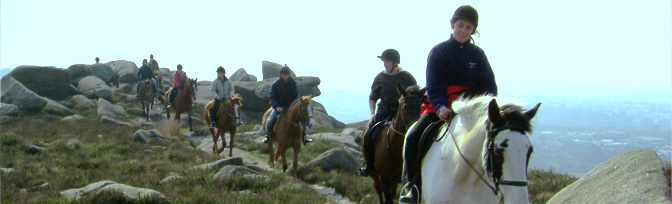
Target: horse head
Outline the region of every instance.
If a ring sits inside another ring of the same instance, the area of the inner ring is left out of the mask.
[[[188,79],[184,86],[184,88],[186,92],[188,97],[191,97],[195,102],[196,98],[197,84],[197,79]]]
[[[401,96],[399,100],[399,105],[397,113],[400,118],[407,127],[412,123],[419,119],[421,111],[422,100],[421,100],[425,93],[425,88],[420,89],[417,85],[410,86],[405,89],[398,83],[397,91]]]
[[[233,114],[233,118],[235,118],[236,125],[239,126],[243,124],[241,118],[239,108],[242,107],[242,100],[243,100],[242,96],[239,95],[241,94],[236,94],[232,96],[231,95],[230,100],[232,106],[230,106],[230,111],[232,108]]]
[[[488,106],[488,111],[487,134],[482,154],[484,168],[494,185],[495,190],[501,192],[505,203],[529,203],[527,184],[527,169],[533,149],[531,142],[527,134],[531,132],[531,126],[530,121],[535,115],[540,105],[540,103],[533,108],[523,113],[520,106],[506,105],[500,108],[495,99],[492,99]]]
[[[300,103],[300,121],[304,123],[304,124],[308,124],[312,125],[314,122],[313,116],[312,99],[312,95],[307,95],[309,96],[304,96],[300,97],[299,101]]]

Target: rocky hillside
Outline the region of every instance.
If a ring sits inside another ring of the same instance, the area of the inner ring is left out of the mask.
[[[114,105],[112,98],[113,93],[126,94],[134,94],[134,88],[138,80],[136,76],[139,69],[135,63],[123,60],[119,60],[101,64],[86,65],[82,64],[75,64],[66,69],[53,67],[31,66],[19,66],[2,78],[2,90],[0,115],[4,116],[22,113],[41,113],[67,116],[72,114],[72,108],[83,103],[93,107],[86,99],[102,99]],[[236,91],[244,97],[242,116],[245,121],[259,123],[264,111],[270,107],[268,97],[270,86],[277,77],[280,64],[265,61],[261,63],[265,79],[259,82],[255,76],[247,74],[244,69],[237,70],[230,78],[234,83]],[[319,102],[314,101],[315,118],[318,126],[333,128],[344,128],[345,124],[328,115],[326,109]],[[297,77],[292,73],[297,82],[300,94],[316,97],[321,94],[319,89],[320,79],[316,77]],[[213,98],[209,90],[210,82],[202,81],[198,83],[197,103],[204,105]],[[172,86],[172,76],[174,72],[166,68],[161,68],[162,86],[165,91]],[[128,112],[137,112],[137,110],[124,110]],[[155,115],[162,113],[159,109]]]

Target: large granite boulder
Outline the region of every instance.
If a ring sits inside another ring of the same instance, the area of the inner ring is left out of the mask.
[[[83,108],[95,109],[97,105],[86,97],[82,95],[76,95],[72,97],[73,102],[78,106],[85,107]]]
[[[38,95],[10,76],[6,75],[7,76],[2,77],[0,86],[1,90],[0,89],[1,94],[0,99],[2,103],[11,104],[15,105],[19,110],[34,112],[40,112],[48,103],[46,99]]]
[[[310,95],[314,97],[320,96],[322,94],[321,93],[318,87],[321,81],[318,77],[298,77],[294,79],[297,81],[297,85],[298,91],[301,96]]]
[[[248,74],[243,68],[240,68],[233,74],[228,78],[233,82],[243,81],[244,82],[256,82],[257,80],[256,76]]]
[[[145,143],[149,142],[150,140],[165,141],[169,141],[168,139],[161,134],[158,130],[154,129],[148,130],[140,129],[136,131],[132,137],[132,140],[135,141]]]
[[[111,66],[107,64],[94,64],[90,65],[80,64],[72,65],[68,68],[71,82],[73,84],[78,84],[79,80],[85,77],[90,76],[95,76],[107,83],[111,82],[115,73]]]
[[[222,167],[230,165],[241,166],[243,165],[243,161],[241,157],[233,157],[229,158],[223,159],[217,161],[205,164],[203,164],[192,167],[192,169],[201,169],[206,170],[221,169]]]
[[[155,190],[144,188],[140,188],[114,182],[115,181],[98,181],[100,182],[93,183],[81,188],[75,189],[71,189],[60,192],[60,195],[64,197],[68,200],[79,200],[84,196],[90,194],[95,194],[107,191],[114,191],[121,192],[125,196],[129,198],[138,202],[144,199],[151,198],[152,201],[161,202],[159,203],[170,202],[164,195],[159,192]]]
[[[160,68],[159,71],[161,78],[162,82],[161,83],[162,90],[166,91],[173,86],[173,76],[174,72],[167,68]]]
[[[53,67],[35,66],[19,66],[6,75],[10,75],[17,81],[24,85],[27,88],[39,95],[45,97],[55,100],[61,100],[70,96],[77,94],[77,90],[70,85],[70,80],[69,71],[65,69]]]
[[[124,109],[124,108],[118,105],[112,104],[108,101],[102,98],[99,98],[98,101],[97,115],[102,117],[103,116],[109,116],[114,118],[123,116],[127,115],[127,113]]]
[[[42,111],[49,114],[55,115],[59,115],[63,116],[68,115],[72,115],[72,111],[68,108],[64,106],[63,105],[49,99],[45,99],[47,100],[47,104],[43,110]]]
[[[283,65],[276,63],[268,61],[262,61],[262,68],[263,80],[274,78],[278,78],[280,75],[279,70],[280,72],[280,69]],[[296,78],[296,76],[290,67],[290,75],[292,78]]]
[[[111,88],[102,80],[95,76],[88,76],[81,79],[78,83],[77,87],[82,94],[87,97],[92,98],[103,98],[111,101],[112,92]]]
[[[641,149],[624,153],[601,164],[596,167],[587,174],[572,184],[566,187],[555,195],[547,202],[548,204],[563,203],[670,203],[670,186],[669,181],[664,174],[663,165],[660,158],[655,151],[647,149]]]
[[[112,61],[105,64],[112,66],[113,72],[117,74],[119,77],[119,83],[130,83],[132,84],[137,83],[138,79],[137,78],[138,66],[134,63],[129,61],[123,60],[119,60],[115,61]]]
[[[342,148],[335,148],[328,151],[306,164],[308,166],[314,166],[319,167],[325,171],[340,170],[346,172],[354,173],[361,168],[359,161],[349,152]]]
[[[6,115],[14,116],[19,114],[19,110],[17,106],[12,104],[10,104],[0,103],[0,116],[8,116]]]

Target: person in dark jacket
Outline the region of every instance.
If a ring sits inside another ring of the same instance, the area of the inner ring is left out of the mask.
[[[364,135],[365,138],[363,143],[364,149],[364,155],[365,161],[363,166],[360,170],[360,175],[365,176],[369,176],[369,169],[371,165],[367,165],[373,163],[373,144],[366,142],[368,137],[371,137],[371,130],[374,124],[384,121],[389,118],[393,117],[396,113],[399,103],[398,101],[401,96],[397,89],[399,83],[404,89],[417,84],[415,78],[408,72],[399,67],[400,61],[400,55],[398,51],[394,49],[388,49],[383,52],[381,56],[378,56],[383,62],[385,70],[381,71],[375,78],[371,88],[371,92],[369,98],[369,105],[371,114],[371,118],[368,123],[367,131]],[[376,110],[376,102],[380,100]]]
[[[142,67],[139,70],[137,74],[137,78],[139,79],[136,89],[136,93],[138,92],[141,84],[145,79],[151,79],[152,87],[154,94],[158,94],[157,90],[156,89],[156,85],[154,79],[154,74],[147,62],[147,59],[145,59],[144,58]],[[139,96],[140,95],[136,96],[139,97]]]
[[[461,96],[468,98],[484,94],[497,95],[497,87],[494,75],[484,51],[473,43],[472,35],[476,33],[476,29],[478,25],[478,13],[473,7],[467,5],[457,8],[450,22],[453,30],[450,39],[433,47],[428,57],[426,76],[426,87],[429,103],[423,104],[421,116],[414,127],[407,134],[404,159],[409,182],[403,187],[409,189],[408,194],[401,196],[399,203],[416,203],[419,196],[421,183],[420,169],[417,152],[418,143],[422,134],[428,125],[439,120],[447,120],[453,116],[453,111],[450,104]]]
[[[267,134],[266,139],[262,142],[268,143],[273,135],[274,136],[273,128],[277,119],[277,116],[290,106],[293,101],[299,98],[298,92],[298,88],[295,80],[289,76],[290,72],[289,66],[285,65],[280,69],[280,78],[273,83],[269,95],[269,99],[271,104],[272,110],[267,122],[266,129]],[[302,123],[303,129],[303,133],[302,138],[304,145],[312,141],[312,139],[306,139],[307,130],[308,130],[307,124]]]

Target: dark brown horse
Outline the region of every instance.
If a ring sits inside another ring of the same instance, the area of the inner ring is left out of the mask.
[[[240,113],[239,109],[242,105],[242,98],[238,93],[226,100],[222,101],[217,112],[217,131],[210,129],[213,139],[214,144],[213,147],[213,152],[217,153],[221,153],[227,145],[225,138],[225,133],[229,132],[230,136],[230,141],[229,139],[230,146],[229,157],[231,157],[232,153],[235,135],[237,128],[237,126],[242,124],[240,117]],[[214,99],[205,106],[204,113],[205,121],[210,121],[211,118],[210,113],[210,109],[214,103]],[[217,140],[221,135],[222,141],[221,149],[217,149]]]
[[[138,92],[139,97],[143,112],[143,118],[147,121],[149,121],[149,113],[153,107],[154,97],[152,86],[151,79],[146,79],[141,82],[140,88]]]
[[[197,85],[196,86],[197,79],[190,79],[184,84],[183,88],[178,91],[172,108],[175,112],[175,120],[180,120],[181,113],[186,112],[188,113],[188,120],[190,131],[193,131],[192,124],[192,120],[191,118],[193,111],[192,112],[193,103],[196,99]],[[169,99],[170,95],[172,91],[169,91],[164,94],[163,101],[167,101],[163,103],[167,115],[167,119],[170,119],[170,115],[171,109],[168,109],[167,106]]]
[[[405,137],[405,134],[408,130],[410,125],[420,117],[421,99],[425,92],[425,88],[418,90],[418,86],[412,86],[404,90],[400,85],[397,89],[402,96],[395,117],[393,121],[383,126],[373,145],[374,145],[375,160],[370,168],[370,176],[373,180],[375,188],[379,198],[380,203],[393,203],[393,199],[396,194],[396,189],[402,178],[403,160],[402,154]],[[364,137],[361,138],[363,143]]]
[[[286,160],[286,149],[293,148],[294,157],[293,164],[294,175],[298,167],[298,155],[300,151],[302,142],[302,134],[303,128],[301,124],[302,122],[307,124],[312,116],[311,96],[304,96],[293,101],[291,105],[281,113],[277,121],[274,129],[275,135],[268,144],[269,152],[269,164],[271,168],[275,168],[275,163],[281,155],[283,163],[283,172],[286,172],[287,168],[288,168]],[[273,108],[268,109],[262,117],[262,127],[266,127],[267,120]],[[276,152],[273,151],[273,143],[278,143]]]

